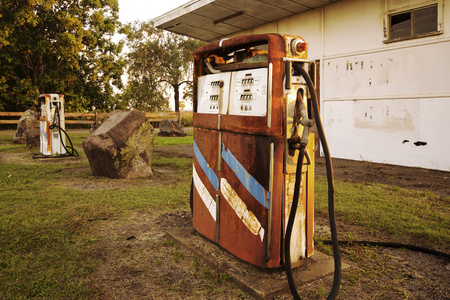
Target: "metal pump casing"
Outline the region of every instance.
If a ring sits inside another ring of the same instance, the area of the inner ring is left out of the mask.
[[[39,96],[39,101],[41,110],[40,117],[40,152],[44,155],[61,155],[67,153],[64,147],[65,141],[65,136],[61,134],[59,127],[65,131],[64,106],[64,96],[57,94],[43,94]]]
[[[226,39],[201,47],[196,51],[194,61],[194,152],[192,204],[194,226],[198,232],[243,260],[258,266],[270,268],[279,267],[283,262],[284,232],[291,207],[297,159],[298,154],[290,157],[287,140],[292,136],[295,101],[302,101],[306,104],[306,89],[303,81],[293,73],[292,62],[300,62],[306,66],[307,46],[296,46],[303,41],[300,37],[276,34],[261,34]],[[294,266],[313,254],[314,192],[314,138],[310,138],[308,144],[309,162],[305,159],[300,190],[300,197],[291,243],[291,262]],[[299,88],[304,90],[302,99],[297,100],[296,95]],[[301,53],[292,49],[305,49]]]

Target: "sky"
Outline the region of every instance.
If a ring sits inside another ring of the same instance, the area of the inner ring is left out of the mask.
[[[119,4],[119,20],[123,23],[127,23],[135,21],[147,21],[154,18],[159,16],[171,10],[189,2],[191,0],[118,0]]]
[[[135,21],[147,21],[153,19],[170,11],[171,10],[189,2],[191,0],[118,0],[119,4],[119,19],[123,24],[128,23]],[[169,107],[174,110],[174,101],[172,95],[170,95]],[[191,109],[190,105],[187,103],[186,109]],[[126,76],[123,76],[124,83],[126,80]]]

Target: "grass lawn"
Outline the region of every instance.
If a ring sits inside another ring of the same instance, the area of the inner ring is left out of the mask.
[[[187,158],[172,159],[155,153],[153,160],[153,168],[176,168],[177,172],[168,175],[170,184],[148,185],[148,180],[115,180],[116,184],[105,186],[101,184],[110,179],[95,178],[90,170],[81,145],[88,132],[84,131],[69,132],[72,141],[80,154],[79,158],[61,159],[32,159],[32,153],[23,145],[16,145],[11,143],[14,131],[0,131],[0,157],[7,162],[0,165],[0,209],[2,213],[0,217],[0,299],[16,299],[36,297],[50,299],[71,299],[90,298],[97,292],[90,289],[87,277],[96,268],[96,264],[89,258],[89,247],[96,242],[97,237],[91,233],[91,220],[109,218],[126,218],[136,210],[155,210],[162,211],[188,209],[188,203],[190,182],[182,179],[191,177],[192,160]],[[155,137],[155,145],[165,145],[192,144],[192,131],[189,136],[180,139]],[[99,189],[83,189],[78,187],[87,182],[96,184]]]

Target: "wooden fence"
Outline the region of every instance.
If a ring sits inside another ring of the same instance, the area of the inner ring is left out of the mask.
[[[108,114],[104,113],[65,113],[65,124],[85,125],[89,125],[93,123],[99,119],[103,118]],[[159,113],[161,114],[153,113],[145,113],[146,116],[152,124],[153,126],[158,127],[160,122],[165,119],[177,119],[177,113]],[[17,124],[23,112],[0,112],[0,124]],[[10,118],[14,116],[14,119],[3,119],[6,117]]]

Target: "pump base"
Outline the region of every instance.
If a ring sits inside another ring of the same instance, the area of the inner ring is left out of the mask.
[[[218,272],[224,272],[228,274],[237,286],[257,299],[267,299],[280,294],[290,293],[286,277],[284,268],[266,269],[257,267],[237,258],[216,244],[199,235],[193,227],[190,227],[168,232],[167,235],[179,245],[189,250],[197,257],[202,260]],[[334,272],[334,264],[332,256],[328,256],[315,250],[314,255],[307,259],[303,260],[302,265],[292,270],[293,276],[299,289],[304,284],[325,276],[330,275]],[[342,269],[349,268],[349,265],[343,262]]]

